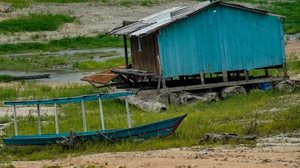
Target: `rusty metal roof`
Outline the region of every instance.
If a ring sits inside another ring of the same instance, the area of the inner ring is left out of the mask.
[[[105,85],[109,83],[111,81],[119,75],[116,74],[111,72],[111,70],[105,70],[107,71],[103,71],[89,76],[86,76],[81,79],[82,81],[86,81],[92,83],[102,84]]]
[[[120,35],[139,36],[143,36],[154,32],[172,23],[190,16],[209,7],[219,4],[225,6],[227,6],[240,9],[258,13],[263,14],[268,14],[273,15],[275,14],[271,14],[264,10],[258,9],[248,5],[242,4],[244,5],[238,4],[236,4],[219,1],[209,2],[211,1],[203,1],[205,2],[201,2],[196,5],[184,7],[174,7],[151,15],[143,18],[131,24],[119,27],[116,28],[110,31],[109,34]],[[284,16],[276,15],[275,16],[282,17]]]

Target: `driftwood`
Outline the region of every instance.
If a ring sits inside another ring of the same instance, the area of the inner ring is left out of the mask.
[[[200,139],[199,143],[201,143],[214,142],[212,143],[220,142],[224,144],[226,144],[230,141],[240,142],[241,140],[250,141],[255,141],[256,137],[257,136],[252,135],[248,135],[243,137],[238,135],[239,134],[225,133],[207,133],[201,138],[203,139]]]
[[[138,96],[134,95],[132,96],[128,96],[128,103],[131,104],[144,111],[153,112],[159,112],[167,110],[167,106],[159,102],[153,100],[147,99],[149,100],[139,98]]]
[[[61,145],[62,147],[67,148],[73,147],[80,141],[79,138],[78,138],[73,130],[71,130],[70,133],[69,137],[63,137],[63,139],[59,141],[57,141],[57,144]]]

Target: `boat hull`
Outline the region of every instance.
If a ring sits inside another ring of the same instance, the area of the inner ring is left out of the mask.
[[[122,140],[127,139],[148,139],[156,137],[165,137],[173,134],[177,128],[186,116],[186,113],[185,115],[165,120],[149,124],[131,128],[126,129],[106,130],[86,132],[76,132],[75,134],[77,138],[81,141],[92,140],[99,141],[103,141],[108,140],[113,142]],[[47,134],[39,135],[19,136],[15,136],[8,138],[4,138],[3,141],[5,145],[15,145],[19,146],[26,145],[44,145],[55,144],[60,141],[71,135],[67,133],[61,134]]]

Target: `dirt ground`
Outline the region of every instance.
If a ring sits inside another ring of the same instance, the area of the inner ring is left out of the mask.
[[[289,55],[293,53],[298,55],[298,59],[300,56],[300,40],[295,40],[291,41],[287,41],[286,48],[285,46],[286,50],[286,54]]]
[[[300,133],[296,134],[282,134],[272,137],[260,139],[259,138],[256,147],[249,147],[243,146],[233,147],[227,146],[211,148],[200,146],[189,148],[174,148],[170,149],[141,152],[122,152],[108,153],[94,154],[75,157],[70,157],[62,159],[37,161],[31,161],[13,162],[12,165],[22,168],[54,167],[59,166],[68,168],[75,167],[86,167],[90,166],[110,168],[134,168],[149,167],[172,168],[195,168],[204,167],[213,168],[217,167],[228,168],[239,168],[243,167],[252,168],[276,168],[287,167],[300,168]]]
[[[90,36],[95,35],[102,32],[105,32],[121,24],[123,20],[134,21],[153,13],[175,6],[183,6],[190,5],[196,3],[195,1],[189,1],[191,0],[183,1],[176,0],[171,2],[165,3],[151,7],[143,6],[134,6],[130,7],[120,6],[106,6],[100,3],[61,3],[57,4],[51,3],[43,3],[35,4],[26,8],[16,10],[12,12],[8,13],[0,13],[0,21],[11,18],[15,18],[19,16],[27,15],[35,13],[40,14],[45,14],[49,13],[54,14],[62,14],[74,16],[78,19],[73,23],[64,24],[60,29],[56,31],[38,32],[27,32],[8,34],[0,34],[0,43],[15,43],[19,42],[42,41],[46,41],[54,39],[59,39],[65,37],[86,36]]]

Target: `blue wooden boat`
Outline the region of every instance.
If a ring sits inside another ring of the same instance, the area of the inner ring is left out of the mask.
[[[83,142],[88,140],[97,141],[103,141],[107,140],[113,142],[114,142],[126,139],[147,139],[155,137],[165,137],[170,135],[174,133],[177,128],[186,116],[186,114],[181,116],[157,122],[135,127],[132,126],[127,99],[127,96],[131,96],[132,92],[119,92],[115,93],[103,93],[97,94],[63,98],[40,100],[18,101],[8,101],[3,104],[13,106],[14,121],[15,131],[15,136],[8,138],[4,138],[3,141],[5,145],[15,145],[19,146],[24,145],[45,145],[54,144],[58,143],[63,145],[67,144],[71,141],[75,140],[79,142]],[[128,125],[129,128],[123,129],[106,130],[104,125],[104,121],[102,105],[102,100],[105,99],[117,98],[118,97],[125,97],[125,102],[127,115]],[[82,108],[83,128],[84,132],[59,133],[58,116],[57,104],[75,103],[77,102],[81,102]],[[18,135],[18,130],[16,112],[16,106],[23,106],[26,105],[37,105],[38,121],[38,135]],[[102,130],[96,131],[87,131],[86,122],[85,101],[93,101],[98,99],[99,103],[99,110],[100,118],[102,126]],[[45,105],[54,104],[55,108],[56,134],[42,134],[42,129],[40,113],[40,105]],[[67,139],[67,143],[65,143]]]
[[[147,139],[155,137],[165,137],[170,135],[174,133],[177,128],[186,116],[186,114],[181,116],[149,124],[141,126],[126,129],[106,130],[86,132],[79,132],[75,133],[76,137],[81,141],[93,140],[94,141],[104,141],[106,140],[115,142],[126,139]],[[61,134],[45,134],[41,135],[19,136],[14,136],[10,138],[4,138],[3,141],[5,145],[41,145],[54,144],[61,141],[70,136],[70,133],[65,133]]]

